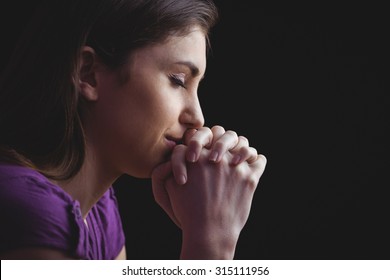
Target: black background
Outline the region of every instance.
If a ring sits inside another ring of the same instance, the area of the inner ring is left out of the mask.
[[[249,219],[241,234],[235,255],[235,259],[389,259],[390,246],[389,213],[389,171],[390,163],[389,142],[390,114],[388,45],[390,24],[385,5],[352,2],[348,5],[326,2],[301,6],[294,3],[285,6],[245,0],[241,1],[222,0],[216,1],[222,17],[211,35],[213,51],[209,58],[206,76],[200,87],[199,95],[207,126],[218,124],[247,137],[251,145],[268,158],[268,164],[256,191]],[[123,176],[114,184],[120,206],[127,242],[128,259],[178,259],[180,252],[181,232],[154,201],[150,181]],[[19,27],[19,19],[28,14],[29,9],[16,7],[11,10],[1,10],[2,48],[1,62],[5,61]]]

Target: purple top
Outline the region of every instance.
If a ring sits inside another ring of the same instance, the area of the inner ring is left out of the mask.
[[[25,247],[48,247],[63,251],[79,259],[113,259],[117,257],[125,243],[125,239],[117,202],[112,185],[109,189],[90,211],[87,217],[88,228],[85,224],[81,215],[80,204],[61,188],[51,183],[48,179],[38,172],[29,168],[4,163],[0,163],[0,252]]]

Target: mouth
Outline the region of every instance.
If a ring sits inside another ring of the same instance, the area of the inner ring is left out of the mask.
[[[166,136],[165,138],[165,142],[168,149],[167,149],[164,157],[164,161],[166,161],[170,159],[174,148],[178,145],[182,143],[182,140],[178,138],[175,138],[170,136]]]
[[[170,136],[166,136],[166,140],[167,144],[171,150],[177,145],[182,144],[182,138],[177,138]]]

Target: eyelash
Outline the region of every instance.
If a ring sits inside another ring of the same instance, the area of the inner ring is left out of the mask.
[[[174,84],[183,88],[186,89],[186,87],[183,81],[175,75],[174,74],[170,74],[172,75],[169,75],[170,79]]]

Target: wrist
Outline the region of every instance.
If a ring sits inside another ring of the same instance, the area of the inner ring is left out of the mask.
[[[191,232],[183,232],[182,239],[182,247],[181,252],[180,259],[192,259],[225,260],[232,260],[234,257],[238,236],[236,237],[225,233],[219,234],[214,233],[210,234]]]

